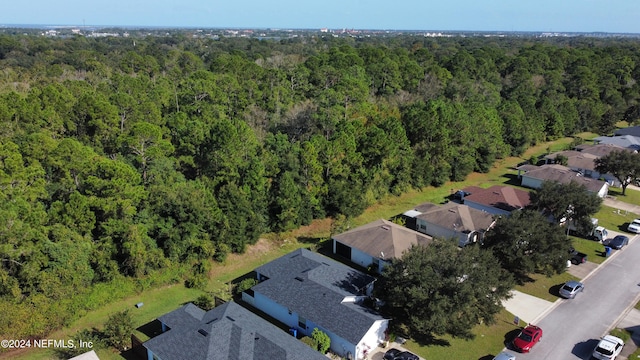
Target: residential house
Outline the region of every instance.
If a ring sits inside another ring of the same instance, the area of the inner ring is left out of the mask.
[[[493,215],[487,212],[472,208],[466,205],[452,202],[442,205],[438,205],[427,203],[418,206],[414,209],[406,212],[402,215],[415,219],[416,230],[433,237],[448,238],[457,239],[458,245],[462,247],[475,242],[483,240],[485,233],[496,223]]]
[[[600,136],[593,139],[596,144],[606,144],[615,145],[623,148],[627,148],[636,151],[640,150],[640,137],[629,135],[622,135],[620,136],[615,136],[611,137],[605,136]]]
[[[614,131],[614,135],[617,136],[632,135],[630,136],[640,137],[640,126],[632,126],[630,127],[625,128],[621,129],[618,129]]]
[[[608,182],[586,177],[577,172],[573,171],[567,167],[556,164],[554,165],[544,165],[530,169],[521,175],[521,185],[530,188],[537,189],[541,187],[543,182],[548,181],[557,182],[567,184],[574,182],[585,186],[587,190],[595,193],[602,198],[607,195],[609,186]]]
[[[143,344],[147,351],[147,360],[174,360],[178,359],[193,360],[225,360],[229,359],[248,360],[277,359],[289,360],[326,359],[323,355],[262,318],[234,302],[228,302],[209,311],[205,311],[190,303],[158,318],[162,326],[162,334],[147,341]]]
[[[386,220],[380,219],[332,237],[333,245],[333,253],[341,256],[363,267],[367,267],[372,266],[376,272],[381,273],[384,267],[389,264],[392,259],[402,257],[403,253],[415,245],[427,245],[432,241],[431,237],[413,230]]]
[[[546,164],[556,164],[558,157],[563,157],[567,160],[567,164],[560,164],[564,165],[573,171],[577,172],[586,177],[596,179],[600,179],[606,181],[611,185],[617,184],[617,179],[612,174],[601,174],[596,169],[596,160],[601,156],[591,153],[589,148],[587,148],[582,151],[572,150],[562,151],[550,154],[544,157]]]
[[[584,153],[588,153],[596,156],[599,158],[610,154],[611,152],[624,150],[629,151],[634,151],[630,149],[616,145],[610,144],[582,144],[575,147],[574,149],[580,152]]]
[[[474,186],[467,187],[461,190],[466,194],[462,200],[464,204],[472,208],[486,212],[493,215],[510,215],[513,211],[520,210],[526,207],[530,202],[529,192],[524,190],[508,186],[496,185],[486,189]]]
[[[336,261],[305,249],[299,249],[255,269],[259,283],[242,294],[243,300],[282,323],[304,335],[310,335],[315,327],[327,334],[331,340],[331,350],[340,356],[356,359],[363,359],[373,349],[386,340],[389,320],[384,318],[369,306],[375,278]]]

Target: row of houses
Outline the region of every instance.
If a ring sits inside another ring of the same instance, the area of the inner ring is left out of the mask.
[[[163,333],[144,343],[149,360],[186,359],[255,359],[268,357],[280,359],[306,359],[327,358],[290,335],[309,336],[316,327],[330,337],[332,353],[348,359],[363,359],[373,349],[388,340],[389,320],[376,311],[376,299],[371,298],[376,278],[345,264],[306,249],[299,249],[254,269],[258,284],[241,294],[244,306],[230,302],[206,312],[190,303],[159,318]],[[505,187],[495,187],[490,189],[466,188],[474,192],[465,199],[479,208],[453,202],[442,205],[422,204],[407,212],[414,221],[413,229],[382,219],[332,236],[332,250],[334,255],[361,267],[379,273],[393,260],[415,245],[429,245],[434,237],[457,238],[460,244],[478,241],[495,222],[494,215],[509,209],[517,209],[526,206],[526,191]],[[266,315],[272,322],[267,321],[248,309],[254,309]],[[496,207],[488,210],[491,201]]]
[[[309,336],[316,327],[331,338],[331,352],[348,359],[363,359],[374,348],[388,340],[389,321],[376,310],[376,299],[371,298],[376,278],[345,264],[306,249],[298,249],[255,269],[257,284],[242,294],[242,301],[246,307],[230,301],[207,312],[190,303],[159,318],[163,333],[144,343],[149,360],[186,359],[325,359],[326,357],[298,340],[296,336]],[[486,232],[494,225],[497,218],[526,207],[530,203],[528,191],[508,186],[495,186],[488,188],[468,187],[461,190],[460,202],[451,201],[440,205],[428,203],[418,205],[404,212],[405,226],[381,219],[331,237],[333,254],[357,266],[379,273],[389,264],[413,246],[428,246],[435,237],[453,239],[462,247],[482,240]],[[617,144],[582,145],[572,151],[549,154],[542,166],[524,165],[517,168],[521,186],[536,189],[545,181],[578,182],[603,198],[614,179],[595,171],[594,160],[620,148]],[[563,155],[567,160],[567,166],[556,164],[554,159]],[[267,316],[258,316],[253,309]]]

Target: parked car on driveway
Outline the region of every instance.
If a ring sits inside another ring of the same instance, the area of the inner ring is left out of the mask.
[[[624,341],[617,337],[610,335],[605,335],[600,341],[594,350],[592,356],[597,359],[602,360],[613,360],[619,355],[622,350],[624,346]]]
[[[562,297],[569,299],[574,299],[577,294],[578,293],[583,291],[584,290],[584,286],[581,282],[575,281],[568,281],[560,288],[559,293]]]
[[[636,233],[640,233],[640,219],[635,219],[628,225],[627,229],[629,232]]]
[[[623,247],[629,243],[629,238],[626,236],[622,235],[618,235],[613,238],[605,242],[604,245],[610,247],[614,249],[619,250]]]
[[[512,344],[514,350],[525,353],[530,351],[533,346],[542,338],[542,330],[539,326],[529,325],[525,327],[513,341]]]
[[[587,254],[580,252],[579,252],[573,248],[569,248],[569,253],[570,259],[572,264],[577,265],[584,263],[587,261]]]
[[[384,360],[419,360],[418,356],[408,351],[402,351],[398,349],[394,348],[392,348],[385,352],[384,356],[383,357]]]

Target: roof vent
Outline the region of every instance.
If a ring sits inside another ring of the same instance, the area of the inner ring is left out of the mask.
[[[206,322],[206,324],[210,324],[219,319],[217,317],[213,319]]]
[[[204,337],[208,336],[209,333],[205,330],[203,329],[199,329],[198,332],[199,333],[204,336],[206,336]]]
[[[227,316],[225,317],[231,321],[235,322],[235,319],[229,316]]]
[[[456,213],[456,210],[452,209],[448,209],[449,212]]]
[[[385,230],[390,230],[390,227],[388,225],[384,225],[380,227]]]
[[[295,279],[301,282],[305,281],[304,280],[303,278],[299,277],[295,277]]]

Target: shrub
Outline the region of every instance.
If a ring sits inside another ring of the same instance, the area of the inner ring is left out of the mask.
[[[312,332],[311,337],[313,340],[317,342],[317,350],[323,354],[327,352],[330,347],[331,340],[327,334],[317,328],[313,328],[315,329]]]
[[[130,336],[134,328],[132,318],[128,310],[124,310],[124,311],[116,313],[110,316],[105,324],[104,331],[104,336],[108,343],[119,350],[125,350],[129,347],[127,345],[129,342]]]
[[[236,286],[235,291],[236,294],[239,294],[249,289],[258,284],[258,283],[257,279],[253,278],[247,278],[243,280]]]
[[[206,311],[210,310],[214,308],[214,300],[212,295],[210,294],[201,294],[193,303],[200,308]]]

